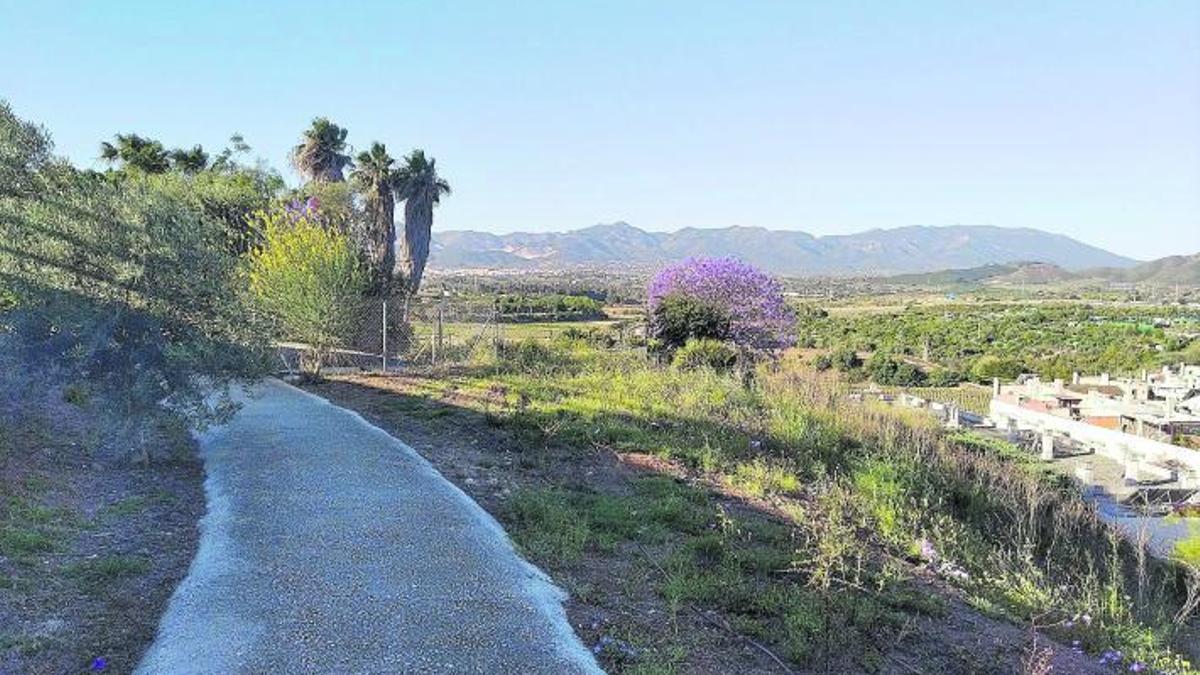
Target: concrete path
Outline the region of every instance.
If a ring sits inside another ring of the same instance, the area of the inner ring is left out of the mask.
[[[541,572],[518,557],[498,523],[408,447],[351,412],[273,379],[258,385],[234,420],[201,436],[201,448],[207,471],[208,512],[202,521],[198,556],[168,605],[156,639],[137,670],[141,673],[599,673],[599,668],[568,625],[561,603],[565,596]]]

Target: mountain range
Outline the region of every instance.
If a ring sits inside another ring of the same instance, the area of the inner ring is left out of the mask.
[[[974,267],[1024,260],[1038,260],[1072,271],[1094,268],[1127,269],[1139,262],[1064,236],[1033,229],[977,225],[917,226],[873,230],[849,235],[815,236],[809,233],[740,226],[714,229],[685,228],[672,232],[649,232],[619,221],[566,232],[494,234],[467,230],[434,232],[429,265],[436,269],[568,269],[574,267],[620,267],[624,269],[648,268],[691,256],[735,256],[775,274],[796,276],[819,275],[886,275]]]

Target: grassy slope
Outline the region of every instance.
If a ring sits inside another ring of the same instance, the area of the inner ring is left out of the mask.
[[[460,429],[462,410],[475,413],[516,448],[518,473],[543,474],[542,480],[517,480],[512,492],[490,505],[536,561],[569,576],[582,575],[600,559],[650,570],[648,587],[662,599],[675,622],[691,613],[716,611],[722,622],[788,662],[807,668],[895,669],[914,660],[951,672],[987,672],[987,662],[1007,669],[1035,656],[1038,648],[1006,641],[1009,653],[987,653],[965,647],[970,637],[911,627],[961,619],[961,603],[1067,643],[1075,641],[1093,659],[1107,649],[1121,649],[1129,663],[1142,660],[1181,673],[1188,668],[1171,648],[1179,581],[1168,569],[1140,567],[1138,555],[1103,526],[1077,496],[1007,455],[1010,450],[948,437],[919,417],[899,417],[897,411],[846,405],[827,384],[791,364],[759,373],[756,388],[746,390],[731,376],[659,369],[633,353],[603,352],[577,341],[554,347],[530,343],[508,350],[502,361],[435,378],[407,380],[397,389],[406,403],[399,415],[451,416]],[[609,653],[606,665],[631,672],[671,672],[673,663],[696,669],[679,651],[697,646],[658,637],[651,641],[652,658],[627,659]],[[616,481],[593,463],[601,456],[653,458],[657,471],[684,481],[639,475]],[[588,581],[575,594],[589,594]],[[1004,634],[999,623],[986,630]]]

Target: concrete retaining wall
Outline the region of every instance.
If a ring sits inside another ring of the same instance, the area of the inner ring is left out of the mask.
[[[1195,475],[1200,475],[1200,452],[1147,438],[1139,437],[1114,430],[1028,409],[993,398],[990,404],[990,415],[999,430],[1007,429],[1010,419],[1018,429],[1052,433],[1065,436],[1083,445],[1092,447],[1098,453],[1122,463],[1135,462],[1147,462],[1155,464],[1175,463]]]

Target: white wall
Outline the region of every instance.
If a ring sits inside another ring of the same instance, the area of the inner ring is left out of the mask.
[[[1140,437],[1086,423],[1031,410],[993,398],[990,404],[990,416],[1001,430],[1006,428],[1005,420],[1014,420],[1019,428],[1027,430],[1048,431],[1069,437],[1078,443],[1095,448],[1096,452],[1122,463],[1132,460],[1161,464],[1170,461],[1200,475],[1200,452],[1147,438]]]

